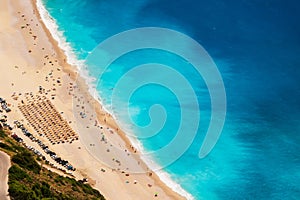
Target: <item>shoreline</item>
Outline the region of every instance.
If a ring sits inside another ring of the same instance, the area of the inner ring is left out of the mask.
[[[96,113],[96,118],[99,123],[114,130],[119,130],[119,128],[113,116],[108,113],[98,100],[90,93],[90,89],[86,79],[82,75],[80,69],[76,68],[77,65],[73,65],[66,62],[69,58],[65,51],[59,47],[59,43],[47,28],[36,3],[40,0],[22,1],[18,1],[0,0],[6,3],[3,9],[7,8],[4,18],[0,21],[4,20],[4,26],[0,28],[0,32],[4,32],[0,37],[4,41],[2,49],[5,53],[0,57],[3,61],[0,69],[1,73],[5,75],[0,82],[6,90],[0,95],[9,101],[12,105],[12,112],[8,114],[12,119],[24,120],[24,117],[17,108],[18,102],[11,94],[16,92],[20,102],[23,93],[36,91],[39,85],[51,89],[54,94],[48,95],[53,98],[52,102],[58,110],[62,112],[65,119],[69,120],[71,127],[80,135],[79,140],[73,144],[61,144],[50,147],[59,153],[58,154],[74,163],[74,166],[79,168],[74,174],[77,179],[84,177],[89,177],[90,183],[97,189],[108,199],[115,199],[117,194],[113,194],[112,188],[120,191],[119,196],[124,197],[121,199],[139,199],[142,197],[153,197],[153,193],[159,192],[159,197],[156,199],[185,199],[182,195],[177,192],[158,175],[160,174],[155,171],[151,177],[146,172],[152,172],[145,163],[140,154],[134,154],[127,164],[139,161],[143,170],[144,174],[130,174],[130,177],[126,177],[120,170],[115,171],[101,159],[99,160],[96,155],[101,151],[92,152],[88,145],[88,139],[94,140],[100,137],[99,131],[96,128],[87,130],[84,126],[90,122],[80,119],[76,119],[74,111],[75,107],[74,96],[83,96],[88,112]],[[127,149],[132,153],[134,151],[131,147],[132,143],[125,133],[118,131],[114,135],[106,134],[112,142],[122,144],[122,150]],[[43,77],[48,75],[50,71],[55,73],[54,78],[61,78],[63,82],[62,86],[44,82]],[[74,82],[78,87],[78,92],[71,95],[66,95],[70,89],[67,82]],[[126,160],[124,152],[119,152],[115,151],[116,155]],[[100,156],[111,159],[111,155],[104,154]],[[131,184],[135,178],[139,181],[137,185]],[[50,55],[51,63],[48,59],[43,59],[45,55]],[[99,174],[102,168],[106,169],[105,173]],[[44,138],[40,138],[46,143],[49,142]],[[33,128],[29,127],[30,132],[34,132]],[[14,40],[13,45],[9,42]],[[90,134],[91,131],[96,134]],[[130,183],[126,183],[129,179]]]
[[[65,72],[73,72],[74,74],[74,69],[78,70],[79,73],[75,72],[76,76],[80,79],[79,82],[83,84],[84,89],[88,91],[88,95],[93,98],[94,102],[95,109],[98,116],[98,120],[103,121],[100,116],[103,114],[99,110],[103,109],[112,119],[111,120],[107,120],[111,127],[120,127],[118,120],[103,104],[100,97],[95,88],[91,85],[92,81],[88,81],[95,78],[90,76],[89,77],[88,72],[85,68],[82,60],[77,59],[75,53],[70,45],[64,38],[63,34],[58,30],[58,26],[56,22],[49,13],[43,4],[41,0],[31,0],[43,23],[43,27],[49,38],[52,38],[54,44],[53,45],[66,61],[66,64],[71,67]],[[158,177],[154,177],[155,181],[161,182],[163,183],[158,185],[167,187],[178,194],[183,196],[188,199],[194,199],[191,194],[184,190],[179,184],[172,180],[168,172],[164,171],[161,169],[158,171],[152,171],[150,166],[150,162],[154,162],[154,165],[158,165],[155,161],[151,160],[146,161],[139,152],[139,156],[143,163],[145,169],[150,169],[151,173],[153,173]],[[142,144],[138,141],[134,141],[128,137],[123,131],[117,133],[125,142],[128,148],[132,146],[140,152],[144,152]],[[96,96],[92,96],[93,92]],[[44,12],[42,16],[42,12]]]

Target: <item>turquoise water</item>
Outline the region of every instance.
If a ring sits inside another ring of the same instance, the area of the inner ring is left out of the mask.
[[[178,160],[164,169],[172,178],[197,199],[300,199],[300,95],[300,30],[299,23],[300,15],[297,11],[298,1],[232,1],[225,2],[218,0],[209,1],[181,0],[175,2],[165,1],[122,1],[118,0],[108,1],[67,0],[63,1],[54,0],[50,1],[44,0],[45,5],[79,59],[85,59],[98,44],[110,36],[129,29],[147,26],[156,26],[174,29],[190,36],[199,42],[214,59],[223,78],[227,96],[227,113],[226,122],[221,137],[212,152],[203,159],[199,159],[198,154],[210,120],[210,97],[203,79],[196,75],[190,64],[178,56],[162,51],[150,49],[132,52],[117,59],[104,74],[97,87],[103,102],[117,117],[142,143],[146,152],[155,151],[163,147],[175,136],[180,120],[180,106],[175,94],[167,88],[154,84],[150,84],[140,88],[133,94],[129,102],[130,119],[127,115],[126,95],[118,92],[116,100],[111,107],[111,99],[115,85],[122,75],[138,65],[148,63],[159,63],[171,66],[187,78],[196,92],[201,114],[198,132],[191,145]],[[162,130],[156,130],[156,126],[146,129],[142,127],[152,122],[148,112],[152,104],[160,104],[166,109],[154,118],[166,120]],[[184,105],[192,117],[196,108],[190,106],[189,96],[185,96]],[[167,155],[156,155],[153,159],[159,164],[163,165]],[[87,66],[91,76],[98,74],[99,67]],[[146,77],[160,77],[160,71],[154,71],[150,74],[141,74]],[[126,84],[133,84],[138,77],[133,76]],[[186,127],[193,122],[194,118],[187,119]],[[158,134],[148,138],[153,132]],[[172,41],[176,46],[178,41]],[[187,127],[186,134],[190,134]]]

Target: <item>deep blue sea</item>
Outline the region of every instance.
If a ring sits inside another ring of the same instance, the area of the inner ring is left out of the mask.
[[[128,115],[125,94],[117,93],[117,103],[111,104],[111,100],[116,82],[125,73],[136,66],[147,63],[161,63],[172,67],[183,75],[191,84],[197,96],[201,113],[201,119],[197,133],[190,146],[177,161],[164,168],[175,182],[196,199],[300,199],[300,14],[299,10],[300,2],[296,0],[209,0],[179,0],[175,1],[155,0],[124,1],[118,0],[43,0],[48,11],[56,21],[67,42],[71,45],[78,59],[84,60],[97,45],[109,37],[125,30],[142,27],[161,27],[173,29],[185,34],[199,42],[214,60],[223,78],[227,99],[227,112],[226,121],[220,138],[211,153],[203,159],[199,159],[198,154],[210,120],[210,97],[203,79],[195,74],[189,63],[177,56],[170,53],[152,49],[131,52],[117,59],[105,73],[96,86],[103,101],[123,125],[126,130],[130,130],[139,140],[146,152],[155,151],[167,145],[178,129],[180,120],[180,103],[173,92],[156,84],[148,84],[135,91],[129,101],[129,119]],[[151,137],[143,137],[155,131],[145,125],[162,117],[167,117],[163,128]],[[161,104],[165,110],[162,115],[149,118],[149,108],[155,104]],[[164,165],[164,161],[168,155],[154,155],[153,160],[160,165]],[[187,127],[194,120],[193,115],[196,108],[189,108],[191,118],[184,121]],[[146,77],[160,77],[160,71],[154,71],[150,74],[139,74]],[[91,76],[98,74],[96,67],[86,66]],[[188,108],[190,98],[186,94],[183,104]],[[133,84],[137,77],[132,77],[126,84]],[[171,38],[168,42],[179,43]]]

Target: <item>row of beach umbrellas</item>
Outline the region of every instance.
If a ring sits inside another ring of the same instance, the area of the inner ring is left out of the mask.
[[[39,135],[45,135],[52,144],[56,144],[68,142],[71,143],[75,140],[78,140],[78,137],[74,131],[69,125],[66,120],[64,120],[60,114],[49,100],[45,98],[33,98],[27,103],[18,106],[20,110],[27,120],[32,126]]]

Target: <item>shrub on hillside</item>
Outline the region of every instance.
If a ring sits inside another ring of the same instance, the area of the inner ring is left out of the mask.
[[[12,181],[20,181],[29,180],[31,179],[27,173],[19,167],[15,165],[14,164],[11,168],[10,166],[9,173],[9,180]]]
[[[31,171],[37,174],[40,172],[41,168],[41,167],[35,160],[31,153],[27,151],[23,151],[23,152],[18,153],[12,157],[12,161],[17,164],[21,167]]]

